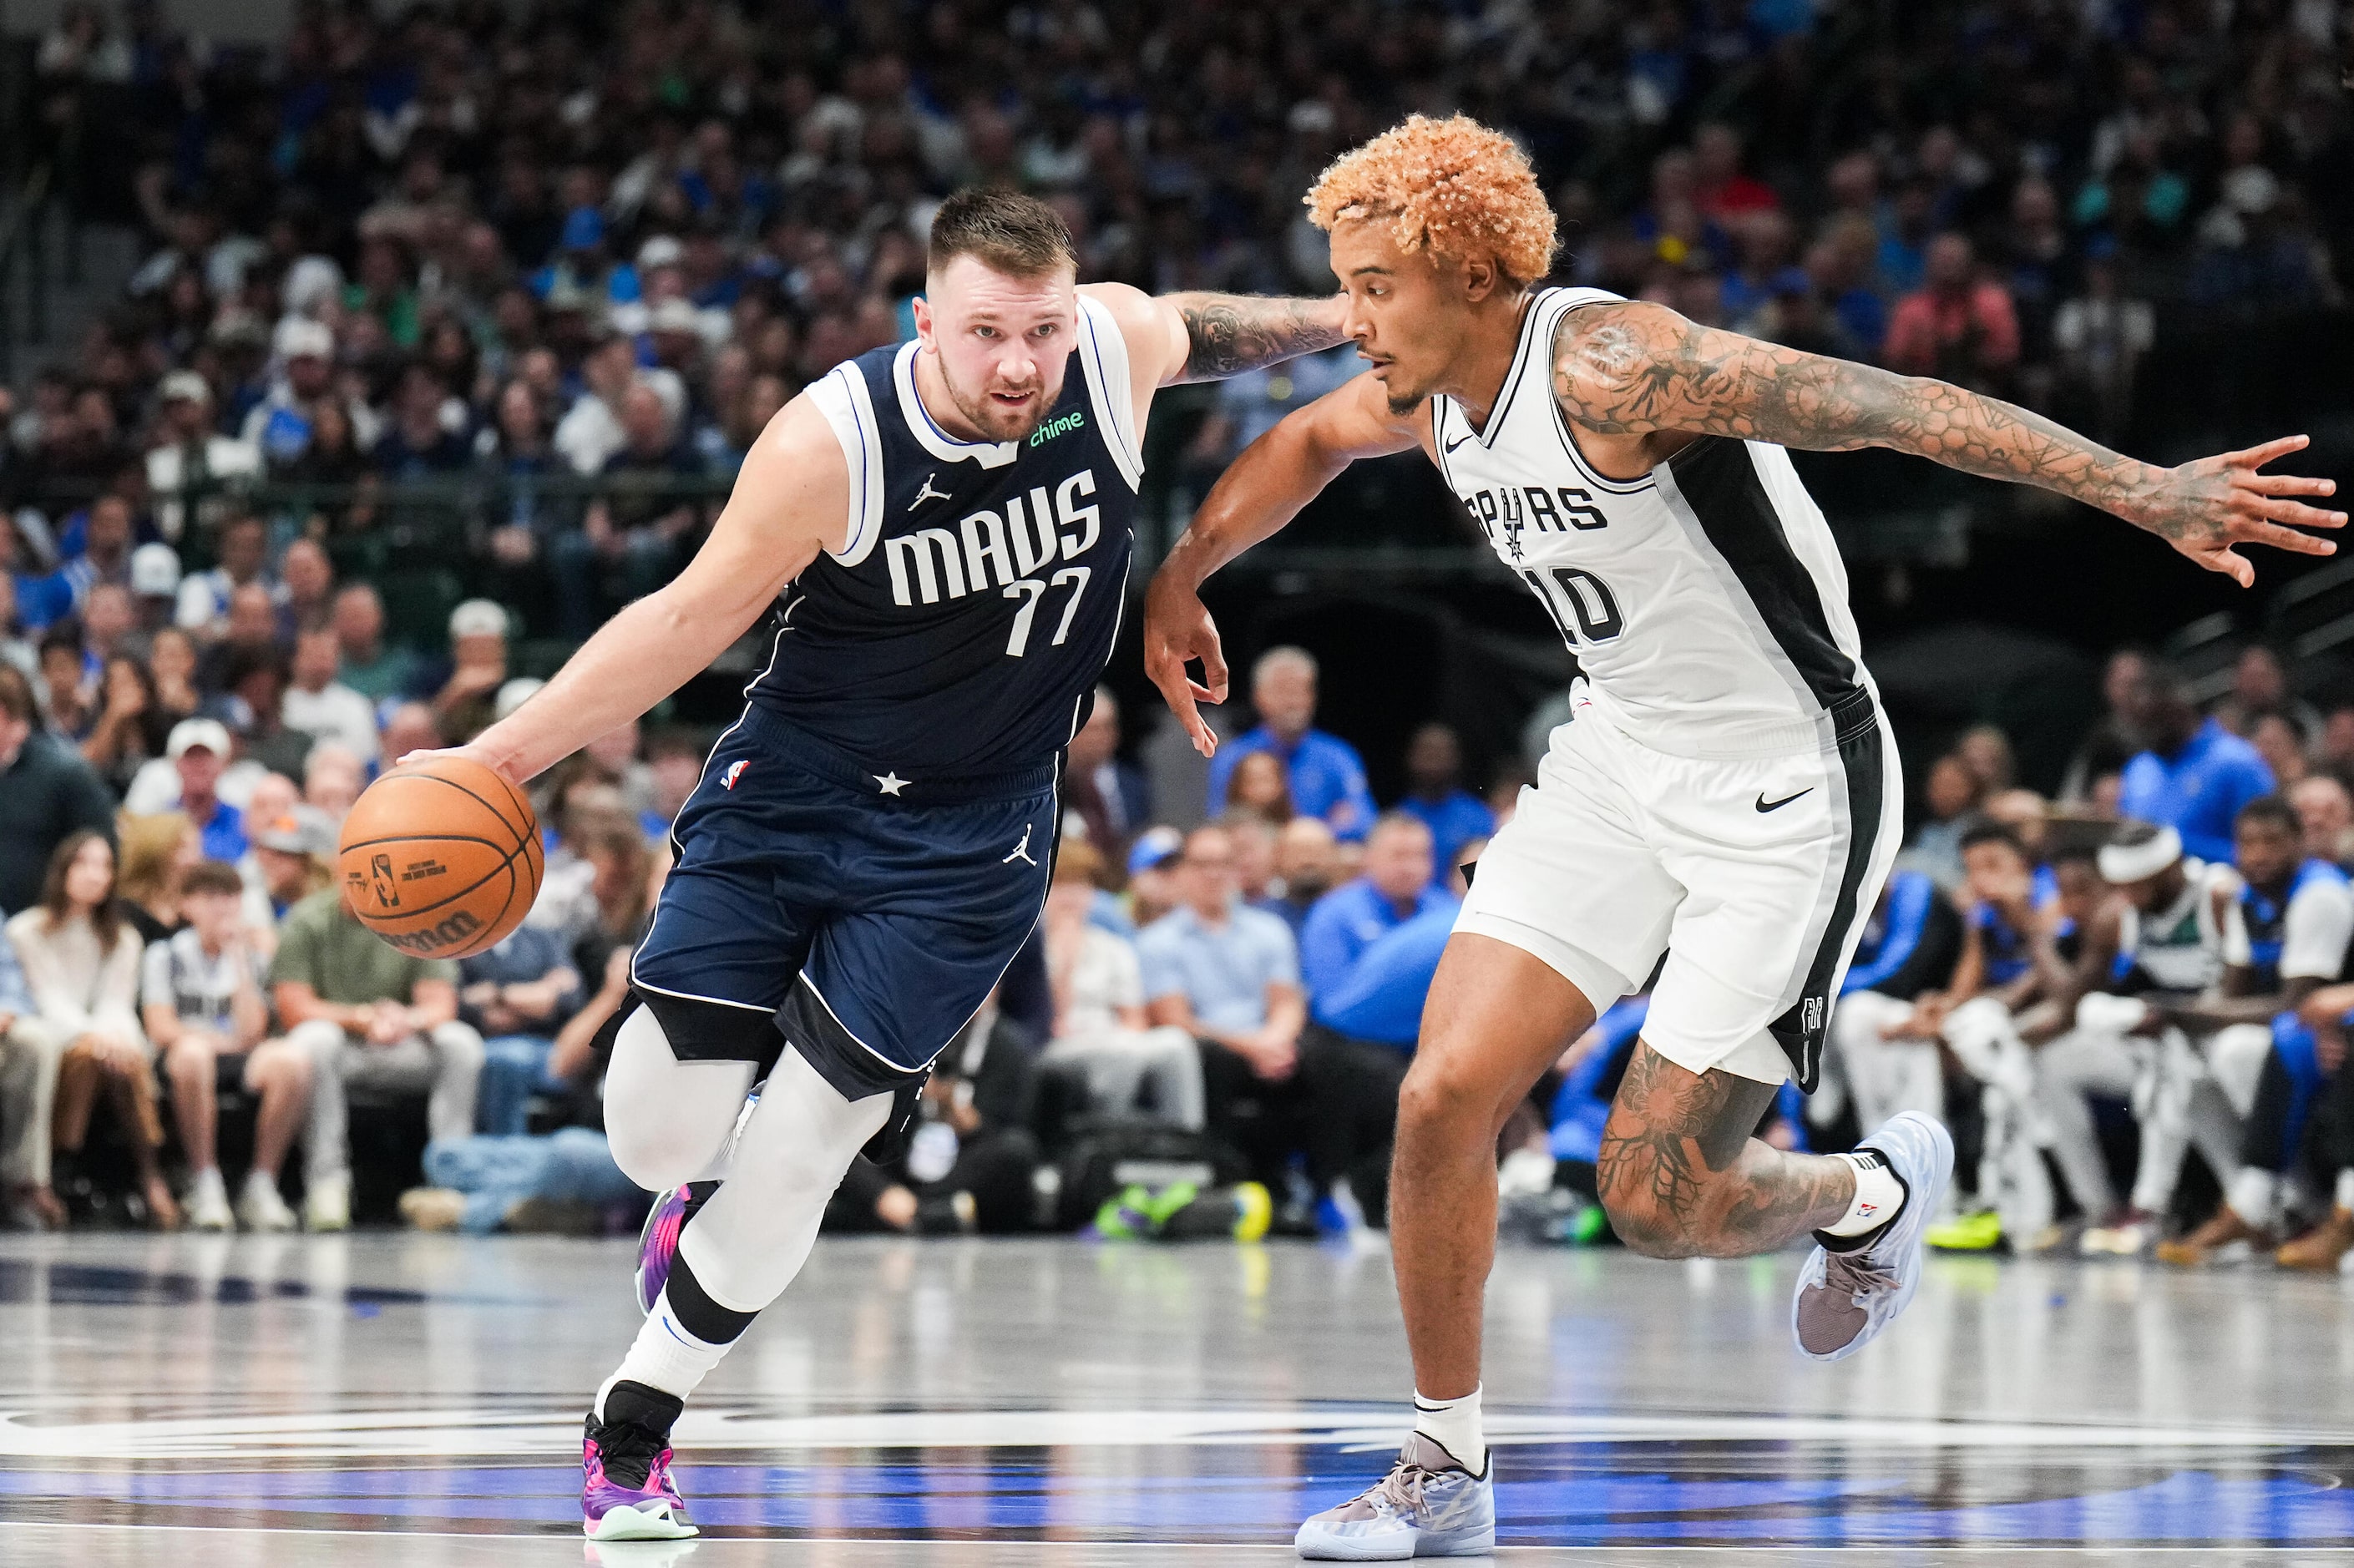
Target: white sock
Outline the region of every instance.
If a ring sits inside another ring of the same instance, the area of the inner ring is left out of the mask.
[[[620,1368],[599,1389],[595,1406],[601,1417],[606,1393],[619,1381],[633,1381],[684,1400],[732,1347],[728,1344],[712,1344],[700,1340],[677,1324],[666,1289],[642,1327]]]
[[[1854,1237],[1873,1232],[1893,1221],[1901,1211],[1906,1199],[1906,1192],[1883,1156],[1875,1150],[1866,1150],[1829,1156],[1850,1164],[1855,1173],[1855,1194],[1848,1209],[1839,1221],[1823,1228],[1821,1234],[1837,1237]]]
[[[1483,1475],[1487,1468],[1487,1452],[1481,1419],[1481,1388],[1475,1388],[1470,1393],[1450,1401],[1433,1401],[1416,1392],[1414,1398],[1417,1414],[1415,1432],[1437,1444],[1472,1475]]]
[[[2274,1223],[2277,1202],[2278,1176],[2272,1171],[2248,1166],[2234,1173],[2227,1185],[2227,1202],[2232,1211],[2250,1225],[2262,1229],[2267,1228]]]
[[[2336,1180],[2334,1199],[2336,1207],[2341,1211],[2354,1213],[2354,1166],[2339,1171]]]

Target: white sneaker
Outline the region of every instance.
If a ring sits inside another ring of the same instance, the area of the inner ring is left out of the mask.
[[[1792,1308],[1792,1328],[1799,1350],[1813,1360],[1830,1361],[1843,1359],[1871,1341],[1908,1306],[1922,1276],[1925,1235],[1951,1177],[1955,1156],[1951,1137],[1940,1123],[1917,1112],[1903,1112],[1872,1134],[1860,1149],[1879,1152],[1903,1184],[1907,1198],[1898,1213],[1865,1246],[1836,1254],[1819,1245],[1800,1272]]]
[[[1460,1467],[1442,1446],[1418,1433],[1410,1435],[1388,1477],[1355,1498],[1307,1520],[1296,1534],[1295,1548],[1304,1559],[1342,1561],[1394,1561],[1423,1557],[1489,1555],[1494,1552],[1493,1454],[1490,1450],[1489,1474],[1476,1477]]]
[[[347,1173],[321,1178],[311,1184],[305,1200],[304,1213],[305,1229],[314,1233],[346,1231],[350,1225],[349,1189],[350,1180]]]
[[[285,1233],[296,1229],[297,1220],[292,1209],[285,1203],[274,1179],[266,1172],[250,1170],[241,1189],[237,1206],[238,1217],[246,1229],[259,1233]]]
[[[223,1178],[217,1167],[209,1167],[196,1173],[187,1197],[186,1216],[191,1229],[205,1232],[223,1232],[234,1229],[235,1218],[228,1201]]]

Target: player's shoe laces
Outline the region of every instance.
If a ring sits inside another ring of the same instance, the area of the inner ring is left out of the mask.
[[[1394,1561],[1422,1557],[1488,1555],[1495,1550],[1491,1455],[1488,1474],[1474,1476],[1460,1467],[1440,1445],[1416,1432],[1408,1437],[1392,1471],[1381,1481],[1345,1503],[1310,1518],[1296,1534],[1295,1545],[1302,1558],[1336,1561]]]
[[[667,1192],[653,1204],[642,1230],[636,1280],[637,1298],[642,1312],[650,1315],[661,1296],[676,1257],[683,1227],[718,1189],[719,1182],[713,1181],[690,1182]]]
[[[584,1426],[583,1532],[593,1541],[673,1541],[696,1536],[671,1473],[672,1454],[667,1432],[682,1408],[682,1401],[638,1383],[617,1383],[603,1398],[604,1418],[592,1409]]]
[[[1844,1359],[1872,1340],[1910,1304],[1923,1271],[1924,1239],[1951,1177],[1955,1156],[1951,1137],[1939,1122],[1914,1111],[1893,1117],[1858,1150],[1880,1153],[1905,1190],[1905,1200],[1895,1216],[1879,1230],[1854,1239],[1859,1245],[1837,1252],[1819,1245],[1800,1272],[1793,1304],[1792,1325],[1799,1350],[1814,1360],[1829,1361]]]

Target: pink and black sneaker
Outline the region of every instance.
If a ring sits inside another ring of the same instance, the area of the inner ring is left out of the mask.
[[[653,1205],[642,1230],[636,1280],[637,1298],[642,1312],[650,1315],[660,1298],[675,1260],[684,1226],[716,1192],[720,1183],[715,1180],[687,1183],[664,1193]]]
[[[587,1418],[584,1435],[583,1530],[590,1541],[606,1542],[684,1540],[699,1533],[685,1515],[684,1501],[672,1477],[669,1431],[684,1406],[681,1400],[638,1383],[626,1381],[615,1383],[603,1396],[601,1415],[594,1409]]]

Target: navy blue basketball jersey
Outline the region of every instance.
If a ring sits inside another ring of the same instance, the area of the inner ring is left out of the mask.
[[[1127,348],[1108,311],[1084,296],[1060,397],[1032,435],[1015,443],[962,442],[938,426],[916,393],[914,343],[873,351],[838,366],[808,389],[840,440],[852,479],[847,544],[822,554],[784,593],[771,661],[746,692],[749,701],[854,757],[907,779],[1013,769],[1045,761],[1076,734],[1115,641],[1132,561],[1134,513],[1143,464],[1132,415]]]

